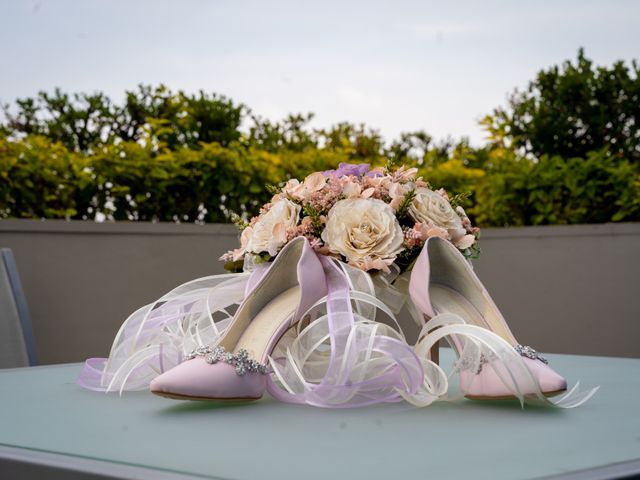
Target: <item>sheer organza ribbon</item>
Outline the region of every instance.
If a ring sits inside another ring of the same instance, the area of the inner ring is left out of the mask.
[[[250,279],[249,273],[240,273],[209,276],[188,282],[174,289],[156,301],[137,310],[126,319],[116,336],[108,358],[93,358],[86,361],[77,382],[84,388],[103,392],[147,389],[152,379],[183,361],[187,353],[201,345],[215,344],[230,322],[236,307],[242,302]],[[264,272],[258,270],[251,275],[254,279]]]
[[[347,275],[334,260],[321,256],[328,284],[328,296],[306,313],[310,316],[316,308],[324,303],[326,307],[326,313],[318,317],[287,344],[281,357],[272,356],[271,363],[276,381],[273,377],[268,380],[268,390],[271,395],[280,400],[291,403],[301,403],[323,407],[357,407],[376,403],[401,401],[402,397],[399,392],[404,391],[411,395],[415,394],[423,382],[424,372],[421,362],[400,332],[385,325],[372,320],[377,309],[394,317],[387,307],[375,298],[352,289],[359,279],[352,277],[351,286]],[[352,300],[356,305],[356,311],[352,307]]]
[[[452,314],[438,315],[424,325],[415,347],[408,344],[396,317],[403,305],[418,322],[422,318],[407,294],[408,275],[393,273],[385,277],[374,278],[365,272],[321,255],[328,286],[328,295],[310,308],[303,317],[312,320],[298,323],[296,330],[290,331],[281,339],[270,358],[273,374],[269,377],[267,387],[272,396],[284,402],[330,408],[358,407],[377,403],[406,401],[416,406],[427,406],[435,402],[457,399],[461,394],[450,394],[450,377],[458,374],[462,388],[484,359],[491,359],[489,365],[520,401],[569,408],[577,406],[588,400],[597,389],[580,392],[577,386],[561,397],[546,398],[520,355],[504,339],[485,329],[464,323],[464,319]],[[186,354],[200,345],[214,345],[227,328],[237,307],[267,269],[261,265],[251,273],[229,274],[206,277],[183,284],[156,301],[137,310],[123,324],[114,341],[109,358],[88,359],[77,381],[84,388],[104,392],[146,389],[154,377],[184,361]],[[456,346],[457,360],[448,376],[441,367],[430,360],[428,353],[433,345],[442,338]]]

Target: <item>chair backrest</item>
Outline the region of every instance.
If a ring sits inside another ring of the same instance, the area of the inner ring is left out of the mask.
[[[35,346],[27,304],[19,277],[14,257],[11,250],[3,247],[0,252],[0,368],[9,368],[35,365],[37,362]]]

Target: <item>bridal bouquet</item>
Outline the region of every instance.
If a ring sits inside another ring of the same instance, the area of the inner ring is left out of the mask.
[[[417,168],[401,167],[392,172],[381,167],[370,169],[369,164],[353,164],[341,163],[338,169],[312,173],[301,182],[293,178],[280,187],[272,187],[274,195],[248,223],[237,222],[242,230],[239,248],[228,252],[221,257],[229,271],[241,271],[247,257],[258,263],[269,261],[277,255],[280,249],[295,237],[305,236],[317,253],[335,257],[352,266],[371,273],[378,271],[388,272],[393,264],[401,271],[410,269],[426,239],[432,236],[439,236],[451,242],[467,257],[476,257],[480,251],[477,245],[479,228],[473,227],[463,208],[458,204],[465,195],[450,197],[444,189],[435,190],[417,174]]]

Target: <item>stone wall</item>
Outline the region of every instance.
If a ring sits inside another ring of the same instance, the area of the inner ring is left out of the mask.
[[[29,305],[40,363],[75,362],[91,356],[106,356],[112,341],[123,320],[135,309],[152,301],[179,284],[198,277],[224,272],[217,259],[223,252],[236,246],[238,232],[230,225],[188,225],[133,223],[100,224],[88,222],[1,220],[0,225],[0,246],[13,249]],[[482,257],[474,263],[476,270],[508,320],[512,330],[521,343],[532,345],[541,351],[596,355],[640,357],[640,284],[637,273],[640,269],[640,224],[593,225],[484,229],[481,240]],[[414,331],[408,318],[402,318],[409,330]]]

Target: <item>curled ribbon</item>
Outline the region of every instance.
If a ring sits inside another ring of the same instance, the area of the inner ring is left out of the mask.
[[[328,284],[328,295],[319,301],[303,316],[312,319],[309,323],[298,323],[298,329],[285,334],[270,357],[273,374],[268,380],[267,389],[272,396],[284,402],[329,408],[357,407],[380,403],[405,401],[420,407],[457,398],[450,395],[450,375],[458,372],[462,381],[478,368],[483,358],[492,358],[491,367],[521,401],[566,408],[576,407],[587,401],[598,388],[581,393],[577,386],[558,399],[545,398],[522,359],[507,342],[489,330],[466,324],[460,316],[449,314],[438,315],[425,324],[415,346],[408,345],[396,316],[404,306],[419,325],[424,322],[408,295],[409,274],[393,270],[387,274],[374,276],[328,257],[320,256]],[[251,273],[215,275],[194,280],[177,287],[156,301],[137,310],[124,323],[116,336],[108,358],[88,359],[76,383],[85,388],[104,392],[147,389],[152,378],[184,361],[186,354],[198,346],[215,344],[230,323],[235,309],[266,271],[267,265],[254,265]],[[449,377],[440,366],[430,360],[428,351],[442,338],[455,345],[458,358]],[[376,321],[377,316],[386,316],[392,326]]]

